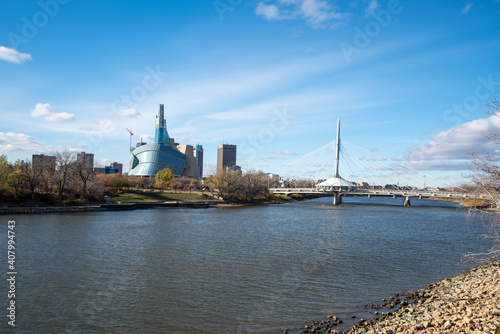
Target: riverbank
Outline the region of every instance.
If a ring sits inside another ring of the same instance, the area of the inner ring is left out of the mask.
[[[217,207],[218,204],[223,204],[220,202],[185,202],[177,201],[175,202],[150,202],[110,203],[89,205],[73,206],[20,206],[0,207],[0,215],[15,214],[32,214],[55,213],[78,212],[91,212],[114,211],[129,211],[139,209],[170,209],[181,208],[204,209],[212,207]]]
[[[363,307],[372,309],[373,318],[369,320],[359,319],[357,325],[343,331],[339,331],[334,328],[343,321],[334,316],[330,316],[325,320],[312,323],[301,328],[301,333],[344,333],[348,334],[375,333],[391,334],[396,333],[492,333],[499,333],[500,329],[500,270],[500,261],[494,261],[480,265],[454,277],[444,279],[436,283],[429,284],[427,289],[423,289],[416,292],[410,291],[405,294],[396,294],[379,304],[368,304]]]
[[[197,209],[220,208],[232,208],[254,206],[260,205],[279,204],[284,202],[271,200],[267,201],[260,201],[244,203],[234,203],[218,200],[211,201],[175,201],[125,202],[113,202],[109,203],[67,206],[51,206],[47,205],[29,206],[6,206],[0,207],[0,215],[19,214],[32,214],[55,213],[78,212],[92,212],[115,211],[128,211],[140,209],[177,209],[184,208]]]

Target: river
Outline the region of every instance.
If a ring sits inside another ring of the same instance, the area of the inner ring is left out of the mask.
[[[112,212],[3,216],[0,247],[7,249],[7,221],[13,218],[16,222],[16,333],[281,333],[284,328],[295,328],[312,320],[326,320],[325,316],[332,314],[342,318],[359,313],[361,304],[379,301],[395,292],[424,288],[426,284],[461,272],[468,267],[457,264],[466,251],[483,251],[491,245],[478,237],[483,233],[482,226],[452,203],[412,199],[412,207],[402,207],[402,199],[368,198],[345,198],[342,206],[332,206],[330,198],[276,205],[236,208],[195,210],[191,209],[139,210],[128,212]],[[3,309],[8,306],[7,294],[8,286],[4,279],[2,298]],[[1,328],[3,333],[11,330],[3,311]]]

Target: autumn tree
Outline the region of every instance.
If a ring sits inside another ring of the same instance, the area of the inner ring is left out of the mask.
[[[172,170],[168,168],[166,168],[157,172],[155,176],[156,181],[159,187],[163,189],[167,188],[172,180],[174,179],[174,176]]]
[[[187,187],[189,190],[191,194],[193,188],[194,190],[197,187],[196,182],[194,179],[191,179],[189,185],[188,183]]]
[[[13,170],[12,171],[12,166],[8,163],[7,156],[3,154],[4,155],[0,155],[0,184],[5,184],[7,181],[8,176]]]
[[[19,194],[21,190],[24,183],[24,179],[23,179],[21,170],[16,168],[13,172],[8,175],[7,180],[8,185],[15,189],[16,194]]]

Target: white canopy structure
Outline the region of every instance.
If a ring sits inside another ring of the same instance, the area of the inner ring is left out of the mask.
[[[357,185],[343,179],[344,178],[338,177],[333,177],[316,185],[316,190],[321,191],[333,191],[348,190],[349,188],[353,188],[357,187]]]

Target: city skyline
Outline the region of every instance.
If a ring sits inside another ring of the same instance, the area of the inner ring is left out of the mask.
[[[500,120],[482,113],[486,104],[500,95],[498,62],[500,39],[500,1],[464,1],[443,5],[428,1],[330,1],[314,0],[171,2],[153,5],[131,1],[114,4],[89,1],[84,4],[65,0],[44,0],[28,4],[2,3],[0,44],[1,100],[0,154],[6,154],[10,160],[30,159],[32,154],[50,153],[63,147],[94,153],[95,159],[105,165],[115,161],[129,167],[129,127],[134,133],[133,142],[154,142],[154,125],[151,121],[159,103],[164,103],[169,134],[179,142],[190,145],[203,144],[206,176],[215,170],[218,145],[226,141],[238,146],[238,163],[243,170],[254,169],[270,172],[334,140],[337,117],[342,119],[342,139],[444,181],[463,180],[469,153],[495,153],[496,149],[481,134],[500,130]]]

